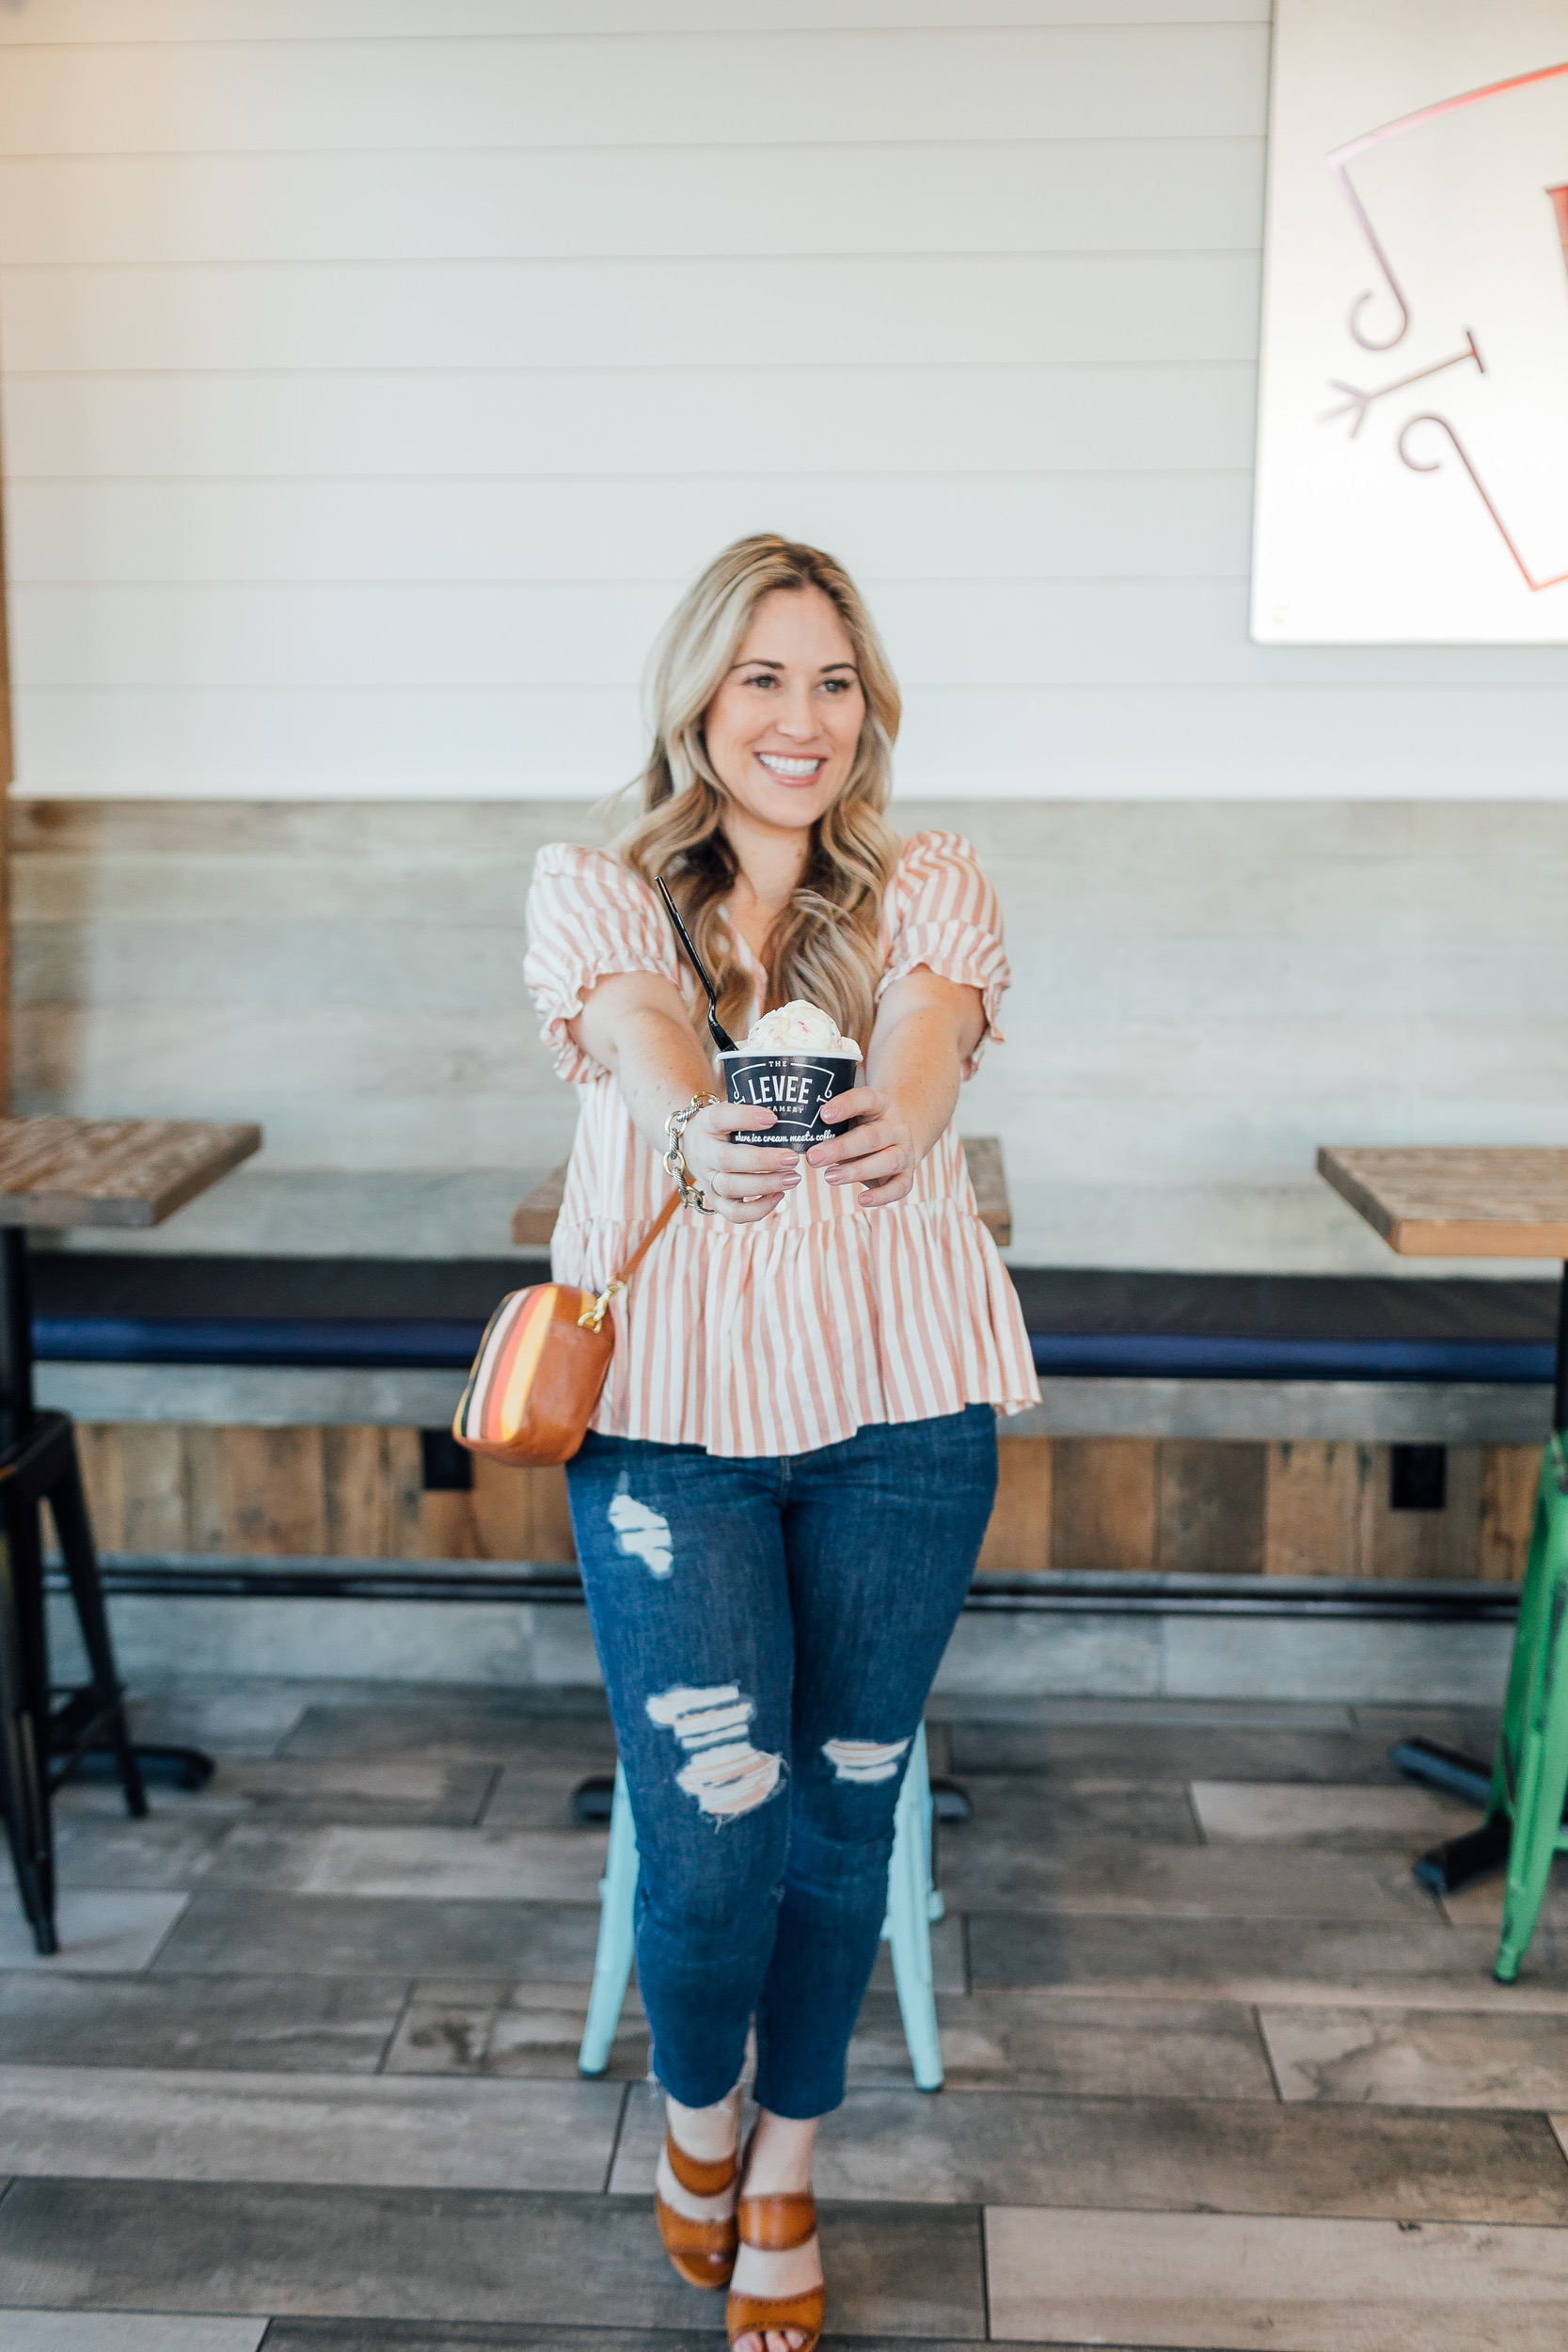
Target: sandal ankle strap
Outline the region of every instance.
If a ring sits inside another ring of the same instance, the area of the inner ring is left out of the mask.
[[[809,2192],[741,2196],[736,2211],[741,2242],[754,2250],[785,2251],[806,2244],[816,2232],[817,2224],[815,2196]]]
[[[734,2185],[738,2168],[736,2153],[717,2161],[706,2161],[694,2157],[680,2146],[667,2129],[665,2147],[672,2172],[681,2186],[693,2196],[718,2196]]]

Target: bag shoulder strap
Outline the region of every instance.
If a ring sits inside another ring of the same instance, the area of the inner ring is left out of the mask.
[[[654,1243],[664,1231],[681,1203],[683,1196],[677,1191],[665,1205],[637,1248],[620,1270],[578,1318],[579,1325],[596,1334],[601,1333],[612,1296],[622,1292]]]
[[[614,1279],[614,1288],[625,1287],[656,1240],[660,1236],[682,1203],[683,1195],[678,1192],[672,1196],[636,1249]]]

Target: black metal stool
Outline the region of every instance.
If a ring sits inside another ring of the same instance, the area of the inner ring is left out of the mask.
[[[50,1795],[89,1748],[106,1747],[113,1756],[130,1814],[140,1819],[148,1809],[140,1765],[128,1733],[71,1420],[61,1413],[39,1412],[34,1405],[30,1290],[25,1232],[9,1226],[0,1230],[0,1530],[5,1549],[0,1569],[0,1793],[21,1900],[40,1955],[58,1950]],[[50,1687],[40,1508],[48,1503],[89,1664],[89,1683],[57,1694]]]
[[[213,1771],[211,1760],[194,1748],[134,1748],[129,1738],[71,1419],[36,1409],[26,1226],[144,1228],[158,1224],[259,1150],[262,1135],[255,1124],[80,1118],[40,1115],[0,1118],[0,1795],[22,1902],[40,1955],[57,1951],[50,1796],[70,1772],[102,1763],[119,1780],[132,1817],[146,1815],[145,1772],[154,1768],[190,1788],[200,1788]],[[88,1661],[90,1679],[82,1687],[56,1691],[50,1686],[40,1510],[48,1504]]]

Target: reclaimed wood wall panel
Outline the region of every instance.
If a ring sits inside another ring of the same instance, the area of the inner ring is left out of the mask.
[[[1451,1445],[1447,1448],[1447,1503],[1441,1511],[1394,1510],[1390,1504],[1390,1450],[1387,1446],[1375,1448],[1373,1469],[1363,1492],[1362,1553],[1357,1574],[1379,1580],[1469,1581],[1480,1577],[1481,1447]]]
[[[983,1574],[1043,1570],[1519,1581],[1528,1543],[1539,1456],[1532,1447],[1449,1447],[1447,1507],[1437,1512],[1391,1509],[1389,1447],[1312,1441],[1285,1443],[1026,1438],[1002,1443],[997,1501],[977,1565]],[[419,1431],[377,1427],[228,1428],[133,1423],[79,1425],[78,1438],[90,1507],[103,1551],[570,1562],[575,1556],[564,1470],[524,1470],[476,1457],[469,1489],[423,1491]]]
[[[231,1548],[226,1472],[227,1443],[230,1433],[221,1426],[191,1425],[184,1428],[184,1481],[187,1541],[192,1552],[220,1553]]]
[[[184,1432],[179,1427],[153,1425],[138,1430],[130,1443],[122,1443],[123,1469],[121,1485],[123,1546],[127,1550],[152,1552],[191,1549],[184,1488]],[[230,1433],[243,1442],[256,1434],[246,1431]]]
[[[528,1534],[531,1549],[527,1556],[548,1560],[576,1558],[568,1501],[567,1482],[564,1468],[526,1472],[529,1515]]]
[[[996,1502],[977,1564],[980,1571],[1015,1572],[1048,1569],[1052,1564],[1053,1442],[1050,1438],[1032,1438],[1007,1441],[999,1447],[999,1482]]]
[[[246,1428],[227,1430],[222,1459],[226,1521],[234,1549],[266,1554],[317,1555],[327,1551],[324,1431],[320,1428]]]
[[[388,1427],[336,1426],[324,1429],[323,1470],[326,1550],[337,1557],[408,1557],[422,1553],[422,1502],[420,1450],[417,1433]]]
[[[1268,1446],[1263,1540],[1263,1573],[1281,1577],[1360,1575],[1364,1494],[1372,1471],[1372,1448],[1352,1442],[1313,1440],[1275,1442]]]
[[[1480,1508],[1479,1576],[1487,1581],[1519,1583],[1523,1581],[1535,1512],[1536,1496],[1541,1471],[1541,1453],[1535,1447],[1494,1446],[1481,1449]]]
[[[83,1424],[76,1435],[98,1546],[105,1552],[235,1553],[262,1556],[423,1557],[419,1432],[381,1427],[224,1428],[150,1423]]]
[[[1157,1525],[1155,1565],[1160,1573],[1205,1574],[1228,1573],[1254,1575],[1263,1573],[1267,1447],[1260,1443],[1166,1440],[1160,1442],[1157,1457]]]
[[[469,1493],[445,1490],[427,1493],[421,1499],[420,1526],[420,1552],[427,1558],[455,1560],[483,1558],[474,1523],[471,1498]]]
[[[120,1425],[77,1422],[75,1432],[78,1455],[88,1509],[99,1549],[105,1551],[120,1551],[128,1549],[124,1539],[124,1481],[125,1456]]]
[[[422,1551],[435,1558],[567,1561],[575,1559],[564,1469],[521,1470],[483,1457],[473,1458],[473,1486],[466,1492],[428,1492],[422,1497]]]
[[[1156,1555],[1156,1442],[1143,1439],[1054,1439],[1051,1567],[1076,1572],[1148,1571]]]

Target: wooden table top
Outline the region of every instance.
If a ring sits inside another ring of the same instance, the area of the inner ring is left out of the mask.
[[[1568,1261],[1568,1147],[1322,1147],[1317,1155],[1317,1169],[1398,1253],[1436,1257],[1544,1258]]]
[[[263,1139],[259,1125],[205,1121],[85,1119],[44,1115],[0,1119],[0,1226],[71,1226],[149,1227],[158,1224],[256,1152]]]

